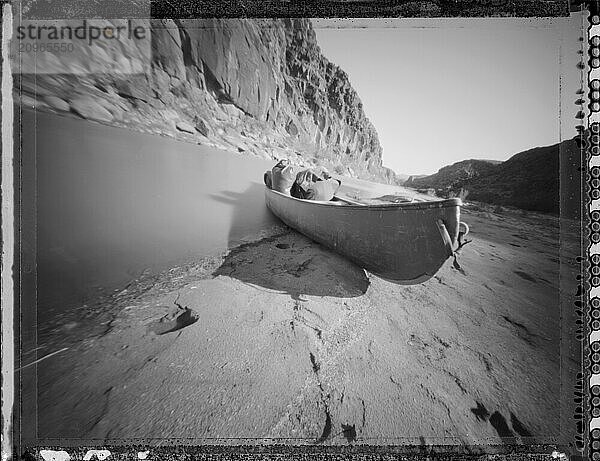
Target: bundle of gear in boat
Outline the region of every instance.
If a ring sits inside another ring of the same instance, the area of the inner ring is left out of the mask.
[[[331,177],[327,170],[321,167],[297,170],[286,158],[278,162],[271,170],[266,172],[264,176],[264,183],[271,189],[301,199],[320,201],[329,201],[333,199],[335,194],[341,185],[341,181]]]

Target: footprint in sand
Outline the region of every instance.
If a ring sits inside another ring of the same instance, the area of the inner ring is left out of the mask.
[[[489,417],[489,413],[485,407],[481,403],[476,401],[476,408],[471,408],[471,412],[475,415],[478,421],[486,421]]]
[[[531,282],[536,283],[537,281],[534,277],[527,273],[522,271],[514,271],[515,274],[526,280]]]
[[[405,343],[420,352],[424,358],[430,361],[435,361],[443,359],[445,356],[445,351],[450,345],[434,335],[433,339],[438,342],[439,345],[431,344],[426,342],[418,336],[414,334],[411,334],[409,339]]]
[[[476,407],[470,409],[479,422],[489,422],[498,434],[498,436],[502,438],[504,443],[509,443],[517,437],[517,434],[522,437],[530,437],[533,435],[516,416],[513,412],[510,412],[510,427],[507,420],[498,410],[491,414],[481,402],[476,401]]]
[[[342,424],[342,433],[346,440],[350,443],[356,440],[357,434],[356,429],[354,424],[350,425],[344,424]]]
[[[190,308],[177,305],[177,309],[171,307],[171,311],[166,315],[161,318],[150,323],[147,327],[147,331],[159,335],[168,333],[182,329],[194,323],[198,320],[198,315]]]

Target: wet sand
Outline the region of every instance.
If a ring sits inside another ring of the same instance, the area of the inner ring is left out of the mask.
[[[551,442],[575,427],[560,428],[560,402],[563,397],[560,385],[561,366],[578,370],[576,356],[560,358],[559,257],[558,218],[546,215],[476,206],[464,208],[462,219],[471,226],[470,242],[459,255],[460,271],[448,260],[435,277],[419,285],[405,286],[383,281],[286,227],[272,227],[267,237],[232,249],[226,254],[171,269],[157,276],[143,276],[117,291],[56,319],[54,324],[41,325],[39,357],[65,346],[69,349],[38,363],[38,438],[86,439],[179,438],[185,443],[239,442],[274,438],[293,443],[349,444],[486,444]],[[178,307],[190,309],[194,323],[158,336],[151,328],[161,318]],[[575,224],[562,242],[564,273],[575,279],[577,247]]]

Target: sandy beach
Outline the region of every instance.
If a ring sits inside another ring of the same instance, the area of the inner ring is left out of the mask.
[[[581,455],[586,432],[582,356],[584,255],[583,234],[585,151],[582,139],[596,129],[586,125],[584,19],[576,8],[558,11],[544,1],[543,15],[530,14],[532,2],[402,2],[389,18],[379,18],[362,2],[335,4],[355,18],[331,13],[326,5],[311,19],[301,17],[313,7],[304,4],[290,17],[291,4],[271,5],[284,13],[262,18],[247,14],[248,6],[228,3],[221,8],[202,4],[200,14],[183,13],[141,21],[125,21],[145,36],[112,37],[112,20],[103,28],[105,40],[73,38],[73,53],[23,46],[14,68],[14,163],[8,159],[5,177],[14,178],[15,250],[3,273],[13,270],[14,310],[3,310],[6,327],[13,321],[15,344],[13,425],[4,427],[3,445],[14,443],[19,456],[38,448],[138,446],[141,454],[157,445],[242,445],[285,444],[362,450],[393,446],[428,459],[431,451],[493,456],[498,452]],[[356,208],[306,204],[278,209],[265,191],[264,174],[282,159],[299,168],[326,168],[340,183],[338,202],[365,204],[364,213]],[[284,225],[277,216],[300,229],[319,228],[313,235],[384,277],[414,281],[438,268],[457,221],[429,219],[428,204],[410,204],[409,219],[387,220],[387,207],[370,209],[367,205],[452,198],[433,212],[455,212],[462,200],[460,221],[470,226],[469,241],[429,279],[413,285],[387,281]],[[47,18],[47,2],[31,2],[15,10],[15,19]],[[50,42],[50,26],[26,25],[27,32]],[[92,2],[89,16],[77,10],[76,18],[116,18],[93,11],[98,2]],[[75,26],[67,17],[52,22],[85,31],[92,19]],[[374,258],[396,267],[381,271]],[[362,5],[367,15],[350,14]]]
[[[41,325],[38,356],[67,347],[64,351],[38,363],[38,437],[89,440],[176,438],[191,443],[271,438],[290,443],[447,444],[492,444],[554,441],[575,431],[570,424],[560,427],[561,374],[574,373],[578,365],[576,354],[560,359],[559,256],[559,219],[553,216],[492,207],[466,206],[461,218],[471,226],[470,242],[459,254],[460,271],[450,258],[435,277],[420,285],[406,286],[383,281],[286,227],[273,227],[267,236],[231,249],[227,253],[168,270],[159,275],[140,277],[121,289],[56,318],[55,324]],[[565,223],[562,244],[563,274],[576,279],[577,225],[570,231]],[[175,314],[184,312],[179,325],[167,322]]]

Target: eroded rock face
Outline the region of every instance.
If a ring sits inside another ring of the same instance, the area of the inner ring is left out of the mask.
[[[54,98],[46,110],[67,111],[62,101],[69,101],[72,112],[89,119],[164,135],[267,158],[288,158],[299,164],[322,164],[337,173],[388,182],[395,182],[394,172],[382,166],[382,149],[375,129],[364,113],[359,96],[352,87],[345,72],[322,56],[311,22],[305,19],[279,20],[153,20],[151,24],[151,66],[146,74],[37,75],[37,85],[26,76],[22,91],[26,98],[36,94]],[[137,62],[140,56],[127,56]]]
[[[106,109],[94,99],[86,96],[74,98],[70,103],[70,107],[79,115],[84,118],[107,122],[111,122],[113,118],[110,112]]]

